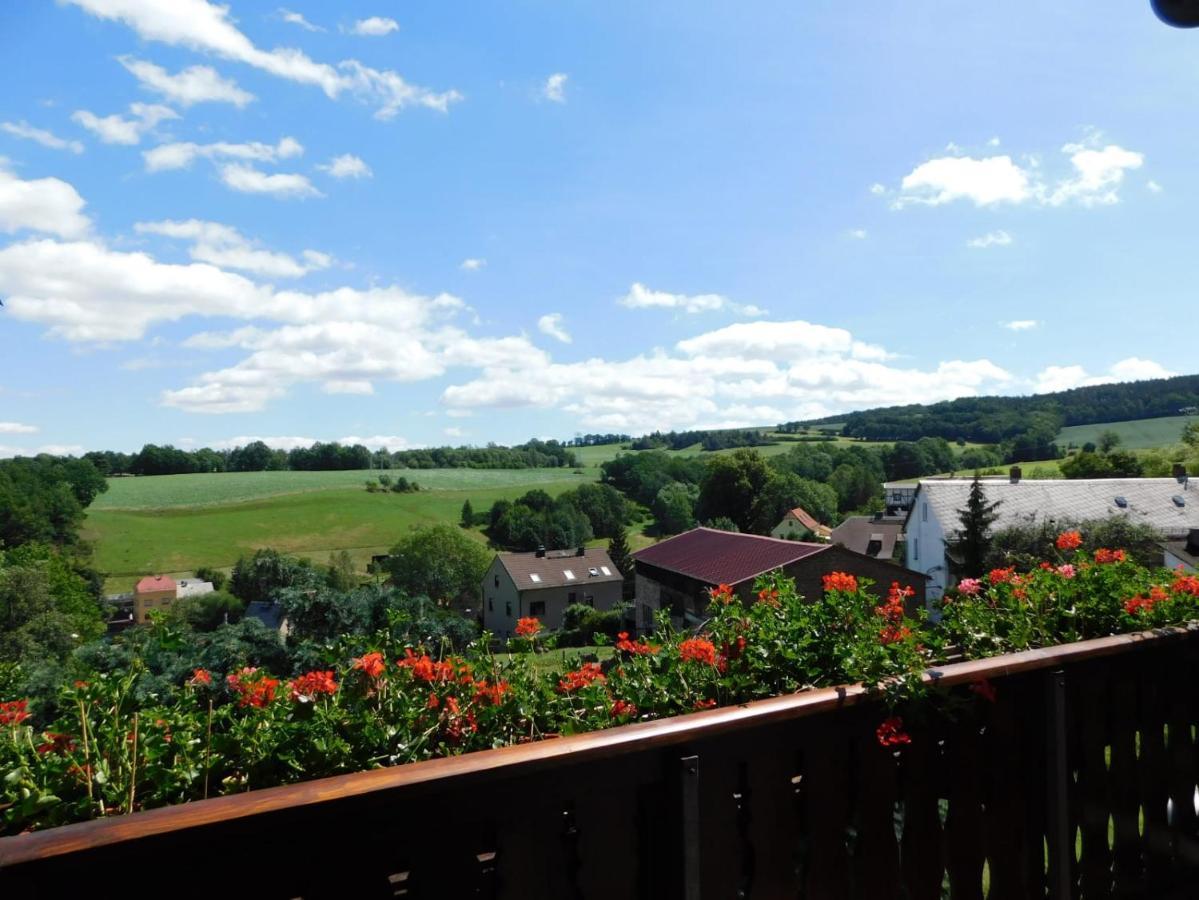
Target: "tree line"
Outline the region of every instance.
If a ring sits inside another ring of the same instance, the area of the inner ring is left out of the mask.
[[[629,449],[636,450],[665,449],[680,450],[699,444],[704,451],[713,451],[743,447],[762,446],[773,442],[760,431],[752,429],[736,430],[708,430],[674,431],[666,432],[656,431],[632,441]]]

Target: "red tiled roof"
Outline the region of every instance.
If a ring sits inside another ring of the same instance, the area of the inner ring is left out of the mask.
[[[142,593],[162,591],[176,591],[177,587],[176,582],[170,576],[158,575],[146,576],[139,580],[135,587],[135,593]]]
[[[724,583],[734,585],[828,549],[829,545],[784,540],[755,535],[730,532],[700,527],[633,553],[635,560],[713,585]]]
[[[801,507],[797,507],[791,510],[789,514],[795,518],[806,528],[815,534],[824,526],[809,513]]]

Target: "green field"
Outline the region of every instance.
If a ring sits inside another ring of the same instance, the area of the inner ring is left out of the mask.
[[[1127,449],[1147,449],[1167,446],[1179,443],[1182,430],[1187,421],[1197,421],[1195,416],[1175,416],[1167,417],[1065,427],[1059,433],[1055,441],[1061,446],[1073,445],[1079,447],[1088,442],[1098,443],[1099,435],[1106,431],[1115,432],[1121,439],[1121,446]]]

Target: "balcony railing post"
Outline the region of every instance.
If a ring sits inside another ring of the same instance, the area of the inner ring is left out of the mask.
[[[1073,850],[1069,818],[1069,773],[1067,731],[1066,679],[1064,669],[1049,672],[1046,697],[1046,754],[1047,803],[1046,808],[1046,834],[1048,849],[1048,874],[1049,896],[1052,900],[1070,900]]]
[[[700,900],[700,818],[699,795],[699,758],[696,754],[681,758],[680,781],[681,795],[682,843],[683,867],[683,900]]]

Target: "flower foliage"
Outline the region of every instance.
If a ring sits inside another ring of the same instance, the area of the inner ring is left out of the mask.
[[[911,588],[899,582],[880,592],[868,580],[843,572],[829,574],[819,596],[803,598],[782,575],[765,576],[743,597],[724,584],[711,591],[708,618],[700,631],[677,631],[663,612],[650,639],[619,632],[608,660],[569,655],[560,663],[537,651],[494,656],[484,640],[455,655],[436,645],[403,642],[389,631],[332,644],[310,670],[281,676],[249,665],[228,673],[194,670],[173,689],[142,691],[140,662],[120,675],[82,671],[60,690],[54,717],[43,720],[24,697],[5,696],[0,703],[0,832],[15,832],[318,777],[490,748],[700,711],[818,687],[862,683],[884,703],[874,737],[884,751],[899,752],[922,736],[904,723],[922,721],[918,708],[938,690],[922,677],[950,645],[973,658],[1199,619],[1199,576],[1146,569],[1116,549],[1087,553],[1067,539],[1054,559],[1027,572],[1001,567],[980,579],[965,579],[943,600],[938,624],[911,608]],[[964,702],[984,704],[1002,700],[1002,689],[983,679],[959,691]],[[535,618],[536,632],[522,637],[533,651],[542,625]]]

